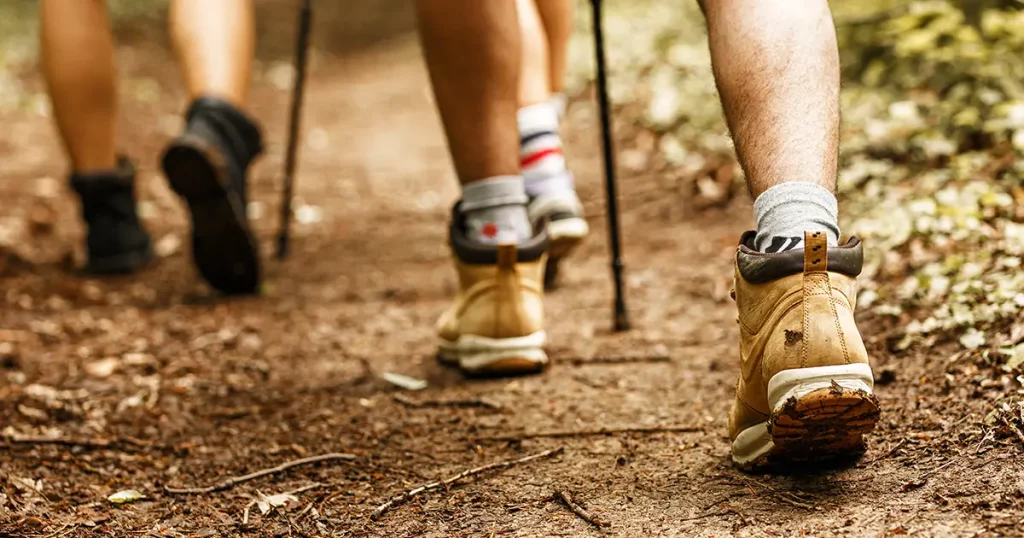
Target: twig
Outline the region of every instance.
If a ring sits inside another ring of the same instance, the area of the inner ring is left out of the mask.
[[[875,458],[867,462],[865,466],[873,464],[881,460],[886,459],[893,456],[897,452],[908,442],[907,439],[902,439],[899,443],[885,454]]]
[[[441,407],[479,407],[493,409],[497,410],[502,408],[502,404],[482,398],[466,399],[447,399],[425,400],[416,400],[397,393],[392,396],[394,400],[406,406],[414,408]]]
[[[718,517],[728,515],[732,512],[731,508],[717,512],[707,513],[695,516],[693,516],[676,520],[677,521],[690,521],[702,519],[712,517]]]
[[[661,433],[689,433],[702,432],[703,428],[691,426],[667,426],[645,427],[634,426],[619,428],[605,428],[585,430],[573,430],[538,432],[526,432],[519,434],[479,437],[478,441],[517,441],[526,439],[579,437],[616,434],[623,433],[642,433],[646,434]]]
[[[586,510],[573,501],[571,495],[563,491],[557,490],[553,494],[561,501],[574,513],[579,517],[588,523],[598,528],[603,528],[609,526],[609,524],[594,517]]]
[[[490,470],[504,469],[538,459],[550,457],[560,454],[564,451],[564,447],[556,448],[518,459],[494,463],[464,471],[452,477],[420,486],[411,490],[402,493],[390,500],[378,506],[371,515],[372,519],[377,520],[388,511],[393,508],[424,492],[442,488],[448,489],[454,483],[465,478],[477,475]]]
[[[64,524],[61,528],[54,532],[45,536],[44,538],[57,538],[66,534],[70,531],[66,532],[70,524]],[[75,530],[77,527],[77,522],[71,529],[71,531]]]
[[[796,495],[788,492],[780,492],[775,496],[775,500],[779,500],[795,507],[807,510],[814,510],[815,506],[801,501]]]
[[[1009,429],[1015,434],[1022,443],[1024,443],[1024,432],[1013,423],[1008,420],[1005,415],[1001,413],[1000,415],[1000,419],[1006,426]],[[1024,446],[1021,447],[1024,448]]]
[[[195,494],[208,493],[226,490],[244,482],[279,473],[298,466],[332,460],[353,460],[357,458],[354,454],[341,453],[330,453],[291,461],[272,468],[265,469],[246,475],[235,477],[231,477],[211,486],[203,487],[175,488],[165,485],[164,490],[169,493],[176,494]]]
[[[127,437],[113,440],[99,438],[89,439],[79,439],[58,437],[28,436],[11,436],[3,438],[4,442],[0,442],[0,448],[13,448],[20,445],[28,446],[49,445],[55,445],[78,448],[95,449],[113,448],[131,446],[139,448],[151,448],[148,444],[143,441]]]
[[[671,358],[666,355],[654,355],[652,356],[597,356],[587,359],[580,357],[575,357],[571,359],[571,363],[575,366],[590,365],[631,364],[644,363],[656,363],[671,362]]]

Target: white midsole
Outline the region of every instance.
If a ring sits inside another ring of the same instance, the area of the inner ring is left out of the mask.
[[[828,388],[834,383],[848,390],[858,390],[871,394],[873,387],[873,377],[869,364],[850,364],[848,365],[815,367],[785,370],[774,375],[770,380],[768,386],[768,400],[773,413],[779,411],[791,397],[800,398],[819,389]],[[768,429],[768,421],[743,429],[733,442],[731,450],[733,460],[741,466],[756,460],[771,451],[775,447]]]
[[[784,370],[774,375],[770,380],[768,386],[768,402],[773,412],[778,410],[786,401],[793,397],[800,398],[814,391],[830,387],[834,383],[847,390],[862,391],[871,395],[873,387],[873,375],[869,364],[858,363],[834,366],[826,366]]]
[[[567,219],[562,219],[555,221],[549,222],[548,227],[549,238],[553,241],[561,239],[581,239],[587,236],[589,232],[589,226],[586,220],[582,218],[571,218]]]
[[[463,335],[453,342],[442,338],[438,339],[439,358],[445,363],[458,363],[461,368],[471,371],[484,369],[490,365],[507,358],[517,358],[543,365],[549,361],[543,348],[546,343],[546,333],[542,330],[526,336],[509,338],[490,338],[474,335]]]

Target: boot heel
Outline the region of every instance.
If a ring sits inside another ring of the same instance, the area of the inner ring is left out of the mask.
[[[474,335],[464,335],[453,344],[441,344],[440,348],[443,354],[447,346],[448,356],[457,355],[460,369],[466,374],[474,376],[498,376],[519,375],[540,372],[548,365],[548,358],[543,349],[546,342],[546,335],[543,330],[526,336],[511,338],[490,338]]]
[[[844,459],[860,455],[864,450],[863,436],[873,430],[880,416],[878,399],[872,393],[873,379],[870,367],[866,364],[841,365],[786,370],[773,376],[769,383],[769,404],[773,410],[767,428],[774,446],[770,453],[771,459],[790,462],[805,461],[819,461],[823,459]]]

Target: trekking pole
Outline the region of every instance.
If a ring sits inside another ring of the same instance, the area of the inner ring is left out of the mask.
[[[628,331],[630,326],[624,294],[623,275],[623,264],[621,254],[619,215],[617,200],[616,176],[610,106],[608,97],[606,63],[603,31],[602,30],[602,0],[591,0],[592,6],[597,72],[597,86],[603,148],[609,240],[612,258],[611,266],[613,275],[615,299],[614,308],[614,331]]]
[[[281,219],[277,253],[278,259],[284,260],[288,256],[295,166],[303,99],[312,15],[311,0],[303,0],[300,14],[295,55],[295,76],[291,106],[288,140],[283,182],[283,199],[281,205]]]

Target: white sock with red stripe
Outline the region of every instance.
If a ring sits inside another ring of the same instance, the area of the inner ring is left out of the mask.
[[[518,112],[518,125],[521,143],[520,149],[521,169],[525,182],[527,194],[532,197],[543,195],[556,195],[574,191],[573,179],[567,169],[559,133],[559,111],[556,101],[551,100],[521,108]]]

